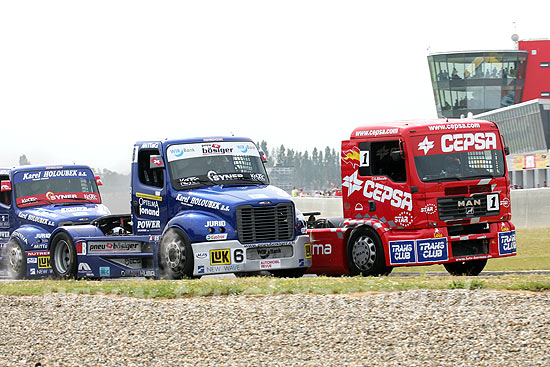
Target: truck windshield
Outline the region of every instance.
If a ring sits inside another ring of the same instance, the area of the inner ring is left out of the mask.
[[[168,165],[173,187],[177,190],[182,190],[205,186],[220,185],[252,185],[269,184],[268,177],[256,146],[250,142],[216,142],[214,143],[196,143],[172,145],[167,148]]]
[[[101,199],[93,173],[88,169],[53,169],[49,170],[44,170],[17,172],[14,176],[14,191],[17,207],[21,207],[42,206],[40,205],[71,203],[101,203]]]
[[[502,150],[486,150],[484,151],[477,151],[450,153],[419,156],[414,157],[417,171],[420,179],[424,182],[447,181],[467,180],[471,179],[501,177],[505,174],[504,158]]]

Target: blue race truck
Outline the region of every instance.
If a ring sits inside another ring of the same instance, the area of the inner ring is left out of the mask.
[[[10,169],[0,169],[0,275],[20,278],[49,275],[54,274],[50,265],[50,255],[48,244],[51,233],[58,227],[87,224],[98,218],[110,214],[109,210],[102,204],[95,176],[89,167],[76,165],[51,166],[28,166]]]
[[[290,196],[282,190],[270,185],[260,152],[255,144],[248,138],[220,137],[179,140],[137,142],[134,147],[131,175],[131,214],[99,218],[86,225],[72,226],[61,226],[52,233],[49,243],[52,270],[57,276],[69,278],[90,278],[132,276],[159,277],[174,279],[222,273],[247,273],[267,270],[277,276],[300,277],[311,264],[311,257],[305,219],[295,208]]]

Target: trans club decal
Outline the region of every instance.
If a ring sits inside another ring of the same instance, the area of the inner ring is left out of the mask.
[[[511,231],[503,232],[498,233],[498,241],[499,255],[505,255],[514,254],[517,252],[516,241],[516,236],[515,231]]]
[[[389,245],[390,265],[406,264],[425,263],[448,261],[448,241],[446,237],[443,238],[422,239],[416,240],[390,241]]]

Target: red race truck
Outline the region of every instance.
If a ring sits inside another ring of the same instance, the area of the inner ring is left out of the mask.
[[[388,275],[395,266],[442,264],[451,275],[478,275],[489,259],[516,255],[515,227],[510,221],[511,217],[509,179],[506,166],[505,155],[508,151],[497,126],[492,122],[472,120],[424,120],[420,121],[402,121],[359,127],[352,132],[350,139],[342,142],[341,154],[342,196],[344,218],[316,219],[310,216],[309,227],[313,265],[307,272],[319,274]]]

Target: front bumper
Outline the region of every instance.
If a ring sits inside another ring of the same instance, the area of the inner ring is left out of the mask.
[[[310,267],[312,263],[311,254],[308,250],[306,255],[306,247],[309,247],[309,236],[305,235],[295,237],[297,238],[293,241],[288,241],[248,244],[242,244],[237,240],[193,243],[191,246],[193,251],[194,263],[193,275],[198,276],[213,274],[241,272],[251,272],[267,270],[302,268]],[[293,251],[282,251],[284,247],[291,247]],[[252,257],[250,252],[255,252]],[[263,249],[259,251],[256,249]]]

